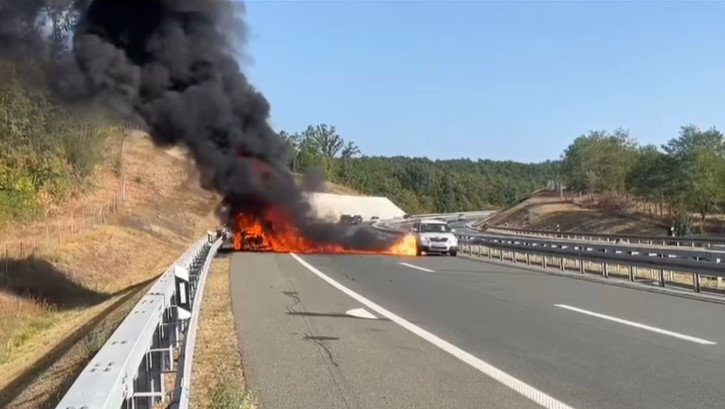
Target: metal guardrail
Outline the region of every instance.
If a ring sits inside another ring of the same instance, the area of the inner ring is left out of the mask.
[[[491,216],[497,212],[494,210],[486,210],[482,211],[471,211],[465,212],[443,213],[414,214],[409,215],[409,218],[431,218],[436,217],[455,218],[462,214],[467,217],[478,217],[476,216],[486,217]]]
[[[600,241],[613,242],[622,241],[635,244],[646,244],[668,246],[683,246],[712,248],[713,245],[721,246],[725,246],[725,238],[683,237],[657,236],[626,234],[614,234],[592,233],[569,231],[562,231],[558,232],[549,230],[521,229],[491,226],[490,230],[502,231],[514,235],[547,237],[559,239],[577,239],[593,241]]]
[[[542,255],[542,267],[548,267],[546,257],[558,258],[560,263],[556,267],[563,271],[565,267],[565,260],[578,261],[578,267],[583,274],[586,267],[584,262],[598,263],[602,264],[602,276],[609,277],[609,265],[629,266],[629,280],[634,281],[637,266],[659,271],[658,284],[665,287],[664,271],[693,274],[693,288],[695,292],[701,292],[701,275],[721,278],[725,277],[725,262],[723,253],[706,251],[679,250],[668,248],[646,248],[590,243],[552,241],[523,238],[506,238],[482,235],[461,235],[460,251],[464,254],[493,257],[492,249],[498,250],[498,258],[503,261],[505,252],[510,252],[515,263],[518,254],[526,254],[526,263],[530,264],[530,255]]]
[[[200,302],[195,302],[202,296],[204,284],[210,263],[222,242],[222,238],[210,236],[192,245],[150,288],[79,375],[56,407],[58,409],[117,409],[122,408],[151,409],[153,405],[169,396],[174,396],[173,405],[181,409],[188,408],[190,374]],[[165,390],[165,375],[176,374],[175,389],[169,392]],[[175,367],[174,353],[179,350],[179,364]]]
[[[455,235],[459,238],[459,251],[463,254],[483,256],[482,249],[487,249],[486,254],[489,258],[493,258],[492,249],[497,250],[499,261],[505,261],[504,252],[512,253],[511,259],[515,262],[517,253],[526,255],[526,263],[530,264],[530,255],[540,255],[543,268],[551,267],[547,262],[547,257],[558,258],[558,268],[564,272],[566,260],[578,261],[578,270],[584,274],[586,268],[584,262],[601,264],[602,276],[609,277],[609,267],[613,265],[627,266],[629,281],[635,281],[636,272],[638,267],[658,270],[658,284],[663,288],[666,283],[664,272],[668,271],[693,274],[693,291],[701,292],[701,276],[716,277],[721,282],[725,277],[725,253],[705,250],[683,249],[668,247],[639,247],[630,245],[572,242],[524,237],[504,237],[479,233],[462,232]],[[372,227],[380,230],[400,233],[406,230],[399,224],[378,223]]]

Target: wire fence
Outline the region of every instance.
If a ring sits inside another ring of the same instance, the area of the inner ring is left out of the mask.
[[[67,214],[60,220],[51,220],[23,230],[13,235],[20,238],[7,240],[0,239],[0,257],[14,259],[22,259],[35,256],[41,252],[69,241],[81,234],[107,222],[118,210],[122,205],[122,200],[118,198],[111,203],[93,208],[80,209]]]
[[[118,161],[120,165],[118,186],[111,202],[98,206],[88,206],[63,213],[53,219],[43,222],[33,223],[28,226],[13,229],[4,236],[0,235],[0,258],[5,261],[0,263],[0,273],[8,273],[8,260],[18,260],[34,258],[41,253],[60,245],[70,242],[80,234],[87,232],[100,225],[106,224],[126,202],[126,173],[124,164],[125,156],[125,136],[122,140]],[[119,126],[126,135],[141,128],[133,123],[124,123]]]

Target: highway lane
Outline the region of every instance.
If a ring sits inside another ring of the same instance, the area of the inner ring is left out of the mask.
[[[319,256],[301,258],[337,282],[497,368],[575,408],[720,408],[725,389],[725,307],[710,303],[571,279],[461,258],[441,257],[402,258],[365,256]],[[459,391],[483,387],[494,391],[488,405],[482,405],[478,395],[468,397],[478,407],[514,407],[526,404],[513,398],[491,385],[492,380],[477,373],[474,382],[465,382],[472,374],[461,361],[432,352],[435,348],[386,322],[385,334],[331,324],[326,331],[343,331],[356,338],[364,332],[366,341],[351,350],[341,349],[335,353],[365,367],[363,375],[352,369],[345,374],[363,386],[371,384],[365,377],[394,370],[396,380],[387,391],[387,396],[402,394],[425,407],[431,407],[420,394],[407,376],[422,369],[400,353],[412,347],[423,367],[452,374],[464,371],[467,375],[454,378]],[[255,299],[254,291],[263,291],[248,282],[253,269],[239,260],[233,272],[236,317],[242,330],[241,344],[259,344],[244,350],[248,360],[255,360],[264,344],[271,350],[285,349],[274,345],[284,335],[272,330],[261,332],[254,322],[271,320],[266,312],[258,319],[256,313],[266,301]],[[299,266],[289,255],[261,255],[274,258],[283,270],[305,283],[305,290],[316,303],[340,305],[332,309],[338,311],[358,304]],[[429,387],[439,391],[436,396],[441,401],[451,398],[446,378],[435,378],[430,372],[422,371]],[[269,352],[251,368],[263,366],[275,353]],[[280,388],[271,375],[263,389]],[[274,267],[255,269],[272,271]],[[247,299],[244,307],[238,299]]]
[[[458,408],[503,407],[517,409],[534,409],[538,406],[388,320],[358,318],[346,312],[358,310],[364,306],[317,278],[290,255],[237,253],[232,257],[231,274],[233,309],[243,357],[246,381],[264,408],[286,409],[391,408]],[[375,317],[369,310],[362,309],[364,315]]]

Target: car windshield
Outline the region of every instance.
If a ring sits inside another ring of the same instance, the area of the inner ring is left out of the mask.
[[[422,224],[420,230],[420,231],[425,233],[430,232],[451,232],[451,231],[450,227],[446,224],[431,223],[429,224]]]

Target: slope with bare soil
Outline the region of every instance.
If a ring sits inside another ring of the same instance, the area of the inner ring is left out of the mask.
[[[192,167],[181,150],[157,150],[143,134],[135,133],[123,138],[119,136],[109,141],[104,164],[96,171],[95,188],[90,193],[74,198],[51,212],[45,220],[5,231],[1,243],[7,256],[0,263],[0,407],[17,408],[45,408],[58,398],[63,387],[99,347],[144,290],[191,242],[219,224],[213,213],[218,199],[198,187],[198,180],[191,171]]]
[[[633,214],[614,214],[594,208],[587,208],[577,204],[573,200],[561,198],[558,194],[552,192],[540,191],[514,206],[499,212],[485,223],[489,226],[529,229],[554,230],[558,226],[563,231],[575,231],[599,233],[646,234],[660,235],[665,233],[666,226],[663,222],[655,219]]]

